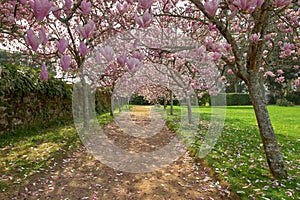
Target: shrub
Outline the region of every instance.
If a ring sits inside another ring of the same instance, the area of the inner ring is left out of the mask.
[[[276,104],[276,105],[281,106],[294,106],[294,104],[286,99],[277,99]]]

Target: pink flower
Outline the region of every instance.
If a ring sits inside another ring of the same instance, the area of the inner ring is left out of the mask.
[[[48,15],[51,10],[53,4],[52,0],[50,3],[48,0],[30,0],[30,5],[34,12],[35,17],[40,21],[44,21],[42,20]]]
[[[224,46],[226,51],[230,51],[232,47],[231,48],[231,44],[226,43]]]
[[[72,0],[65,0],[65,3],[63,9],[64,9],[64,13],[67,15],[69,15],[71,13],[71,9],[73,5],[73,4]]]
[[[142,64],[138,59],[134,58],[131,58],[127,60],[128,71],[132,74],[133,74],[140,68]]]
[[[144,59],[144,55],[141,53],[137,51],[135,51],[132,56],[134,58],[136,58],[141,61]]]
[[[208,1],[204,3],[204,7],[207,13],[212,16],[215,16],[217,10],[220,3],[220,0],[211,0],[213,1]]]
[[[298,70],[300,68],[298,67],[300,66],[296,65],[295,64],[294,69]]]
[[[91,2],[87,2],[86,0],[83,0],[81,3],[80,7],[82,11],[82,12],[84,15],[88,14],[91,10]]]
[[[297,77],[299,78],[295,80],[295,84],[298,88],[300,85],[300,77]]]
[[[45,32],[45,31],[44,27],[41,27],[39,31],[39,37],[41,44],[45,45],[48,41],[48,38]]]
[[[214,52],[212,56],[214,61],[217,62],[222,56],[222,54],[217,52]]]
[[[101,52],[97,51],[95,53],[95,59],[97,64],[101,64],[102,59],[101,58],[100,53]]]
[[[278,7],[287,6],[291,4],[292,2],[292,0],[274,0],[274,5]]]
[[[60,53],[64,53],[66,49],[67,49],[69,44],[68,45],[68,40],[64,39],[66,38],[62,38],[59,40],[60,41],[56,43],[58,48],[58,50]]]
[[[151,12],[150,14],[147,10],[143,15],[143,16],[138,17],[136,14],[135,18],[136,22],[141,28],[145,28],[149,27],[153,20],[153,17]]]
[[[261,36],[259,32],[258,35],[256,32],[255,34],[251,34],[249,38],[252,42],[257,43],[259,40]]]
[[[88,49],[85,43],[83,42],[81,42],[79,48],[79,52],[82,56],[86,56],[88,53]]]
[[[56,18],[60,18],[61,12],[61,10],[59,8],[55,7],[52,12],[53,14]]]
[[[228,69],[227,72],[228,74],[233,75],[234,73],[232,69]]]
[[[283,83],[285,80],[286,79],[282,76],[281,76],[277,78],[276,77],[275,82],[279,83]]]
[[[48,73],[47,68],[44,62],[42,65],[42,70],[40,74],[40,80],[48,80]]]
[[[275,74],[273,72],[269,71],[268,71],[263,75],[266,77],[270,76],[271,77],[275,77]]]
[[[284,71],[280,69],[278,71],[277,69],[277,74],[280,75],[284,74]]]
[[[266,35],[265,36],[265,40],[270,40],[272,36],[270,35],[272,34],[268,34]]]
[[[20,3],[24,5],[25,4],[27,0],[20,0]]]
[[[119,1],[116,6],[119,13],[119,14],[123,14],[127,12],[128,12],[129,8],[129,6],[127,2],[123,2],[122,5]]]
[[[153,0],[139,0],[138,7],[138,9],[144,9],[145,10],[151,8],[152,4],[153,4]]]
[[[121,54],[119,57],[118,55],[117,62],[120,66],[124,66],[126,64],[127,58],[125,53]]]
[[[70,56],[69,55],[65,55],[61,57],[61,64],[64,71],[67,71],[70,66],[71,62]]]
[[[95,22],[94,24],[93,20],[89,20],[87,24],[83,26],[79,26],[78,25],[77,30],[82,37],[86,39],[90,38],[95,28]]]
[[[264,71],[264,67],[260,67],[259,70],[259,72],[263,72]]]
[[[39,39],[34,33],[31,29],[30,29],[25,32],[27,33],[25,39],[28,45],[29,44],[31,46],[34,51],[36,51],[37,50],[39,45],[40,45],[40,41]]]
[[[249,0],[237,0],[233,2],[236,3],[234,4],[242,10],[248,10],[250,7],[249,1],[250,2]]]
[[[297,61],[299,59],[297,57],[293,57],[292,59],[293,61]]]
[[[100,49],[100,53],[104,56],[107,62],[109,62],[113,60],[114,58],[114,54],[115,56],[114,49],[113,51],[112,47],[108,46],[104,46],[106,47],[101,47]]]

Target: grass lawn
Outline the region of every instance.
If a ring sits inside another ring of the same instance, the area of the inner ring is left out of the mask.
[[[209,165],[213,166],[215,170],[219,175],[222,180],[228,181],[231,185],[231,189],[237,192],[242,199],[300,199],[300,111],[300,107],[287,107],[269,106],[268,108],[273,125],[276,132],[276,135],[281,147],[281,152],[284,158],[286,167],[289,175],[287,179],[279,181],[273,179],[269,172],[254,113],[252,106],[234,106],[226,108],[226,114],[225,125],[222,134],[213,150],[205,159]],[[170,127],[176,130],[176,124],[180,119],[180,111],[179,107],[175,107],[175,116],[168,116],[167,120]],[[211,107],[201,107],[200,111],[192,110],[196,112],[200,112],[201,119],[205,121],[209,121],[211,114]],[[200,127],[199,134],[205,134],[206,128]]]

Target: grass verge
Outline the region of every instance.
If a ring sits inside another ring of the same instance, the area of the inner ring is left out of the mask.
[[[214,169],[221,179],[228,182],[233,190],[243,199],[300,199],[300,131],[299,127],[300,115],[300,107],[287,107],[269,106],[268,108],[273,125],[281,148],[281,152],[284,158],[286,167],[289,175],[287,179],[280,180],[276,180],[270,175],[254,114],[252,106],[238,106],[232,107],[222,108],[226,109],[226,113],[225,125],[223,129],[222,134],[212,151],[205,159]],[[180,107],[174,107],[175,115],[166,117],[169,128],[175,131],[178,130],[180,119]],[[199,112],[202,122],[209,122],[211,115],[211,107],[201,107],[199,111],[194,108],[193,112]],[[206,135],[207,127],[203,126],[199,126],[199,135]],[[197,146],[202,145],[198,143],[192,150],[197,153]]]

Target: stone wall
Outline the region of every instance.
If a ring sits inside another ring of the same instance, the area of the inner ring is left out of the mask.
[[[29,93],[31,94],[10,94],[9,96],[5,96],[0,99],[0,134],[6,131],[22,128],[29,128],[38,124],[41,125],[45,125],[55,121],[60,120],[67,121],[72,119],[72,101],[71,96],[54,96],[50,97],[45,94]]]

